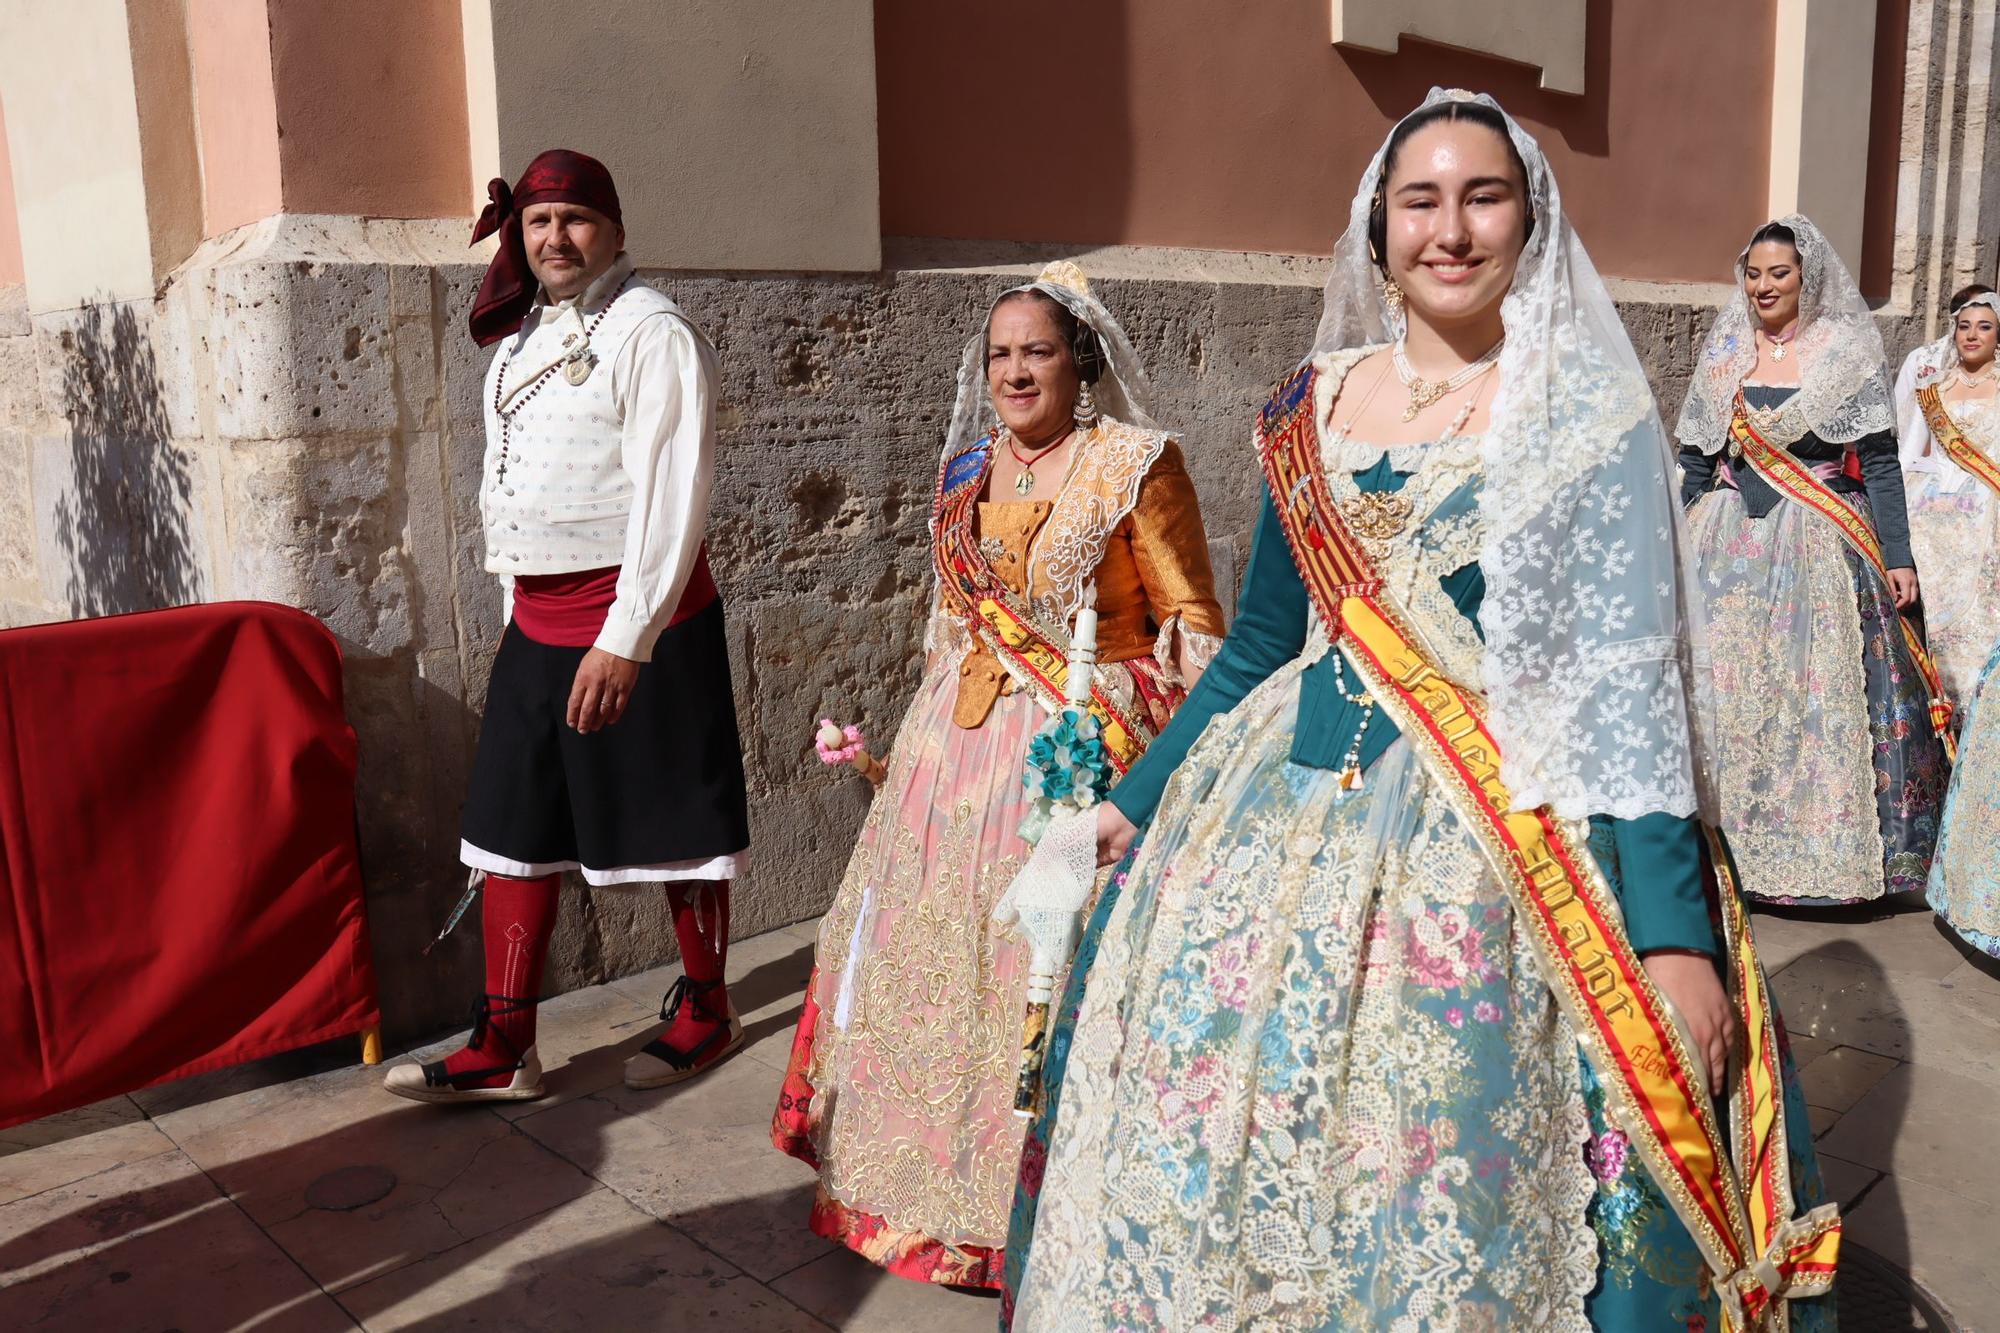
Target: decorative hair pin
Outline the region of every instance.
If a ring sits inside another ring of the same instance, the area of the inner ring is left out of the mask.
[[[1037,282],[1063,287],[1082,295],[1090,294],[1089,281],[1083,269],[1073,261],[1059,260],[1047,264],[1038,276]]]

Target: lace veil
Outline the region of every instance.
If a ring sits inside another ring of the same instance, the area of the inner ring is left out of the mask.
[[[986,329],[994,310],[1005,298],[1033,290],[1053,298],[1098,335],[1107,363],[1099,380],[1090,386],[1100,412],[1119,421],[1151,430],[1158,428],[1146,410],[1152,389],[1129,339],[1111,312],[1090,292],[1086,275],[1076,263],[1064,260],[1048,264],[1034,282],[1010,288],[996,296],[978,330],[965,343],[958,374],[956,400],[941,459],[948,460],[963,452],[993,428],[984,357]]]
[[[1798,363],[1799,389],[1779,410],[1771,430],[1777,444],[1788,446],[1810,433],[1830,443],[1846,443],[1896,427],[1881,334],[1858,286],[1821,231],[1806,217],[1795,214],[1776,220],[1795,234],[1802,281],[1797,331],[1790,348]],[[1738,388],[1757,363],[1756,319],[1742,282],[1749,249],[1747,244],[1735,264],[1736,289],[1713,322],[1700,354],[1675,432],[1682,445],[1711,455],[1725,446]]]
[[[940,459],[940,481],[950,461],[969,449],[998,425],[990,404],[985,362],[986,332],[993,310],[1010,295],[1030,291],[1042,292],[1059,302],[1098,336],[1106,362],[1098,380],[1090,386],[1101,415],[1144,430],[1164,441],[1165,435],[1148,412],[1152,388],[1131,342],[1114,316],[1090,291],[1086,275],[1079,265],[1067,260],[1049,263],[1034,282],[1013,287],[996,295],[980,325],[964,346],[958,373],[954,407]],[[961,651],[968,646],[961,623],[944,612],[933,595],[922,645],[927,655],[943,650]],[[1058,608],[1064,621],[1076,610],[1073,604]],[[935,536],[937,515],[934,509],[928,522]],[[1074,593],[1082,592],[1080,579]]]
[[[1675,494],[1672,453],[1643,373],[1609,293],[1563,211],[1558,186],[1539,146],[1490,96],[1433,89],[1415,115],[1444,101],[1471,101],[1500,112],[1526,170],[1535,226],[1502,309],[1506,333],[1490,427],[1481,441],[1484,599],[1479,616],[1485,644],[1483,686],[1516,808],[1550,805],[1562,817],[1692,814],[1697,806],[1688,689],[1690,644],[1700,640],[1683,573],[1686,544]],[[1402,331],[1392,325],[1368,246],[1368,214],[1384,169],[1386,140],[1359,183],[1328,282],[1314,356],[1387,341]]]
[[[2000,294],[1988,292],[1972,296],[1952,315],[1951,326],[1941,338],[1918,348],[1911,356],[1895,387],[1901,461],[1905,469],[1931,466],[1926,460],[1935,457],[1935,449],[1928,423],[1915,397],[1916,390],[1942,381],[1960,364],[1955,335],[1956,318],[1967,308],[1980,304],[2000,317]]]

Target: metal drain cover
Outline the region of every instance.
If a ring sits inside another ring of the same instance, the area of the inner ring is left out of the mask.
[[[328,1211],[351,1211],[375,1202],[388,1195],[396,1187],[397,1179],[393,1172],[379,1166],[361,1165],[340,1168],[322,1175],[313,1181],[305,1190],[305,1200],[311,1208]]]
[[[1836,1289],[1841,1329],[1853,1333],[1971,1333],[1941,1301],[1913,1278],[1880,1255],[1847,1239],[1842,1240]]]

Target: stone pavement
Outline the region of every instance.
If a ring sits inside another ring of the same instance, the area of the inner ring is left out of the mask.
[[[567,995],[545,1006],[540,1030],[551,1098],[503,1108],[428,1108],[390,1100],[343,1046],[184,1081],[0,1133],[0,1329],[166,1330],[516,1329],[789,1331],[840,1328],[937,1333],[993,1329],[996,1302],[890,1278],[805,1230],[812,1173],[769,1147],[766,1132],[811,956],[809,923],[735,943],[730,964],[751,1044],[712,1075],[684,1088],[633,1094],[619,1084],[621,1059],[643,1042],[675,966]],[[2000,1158],[1992,1150],[2000,1083],[2000,967],[1969,961],[1923,912],[1872,920],[1760,915],[1756,927],[1794,1032],[1824,1160],[1853,1238],[1913,1272],[1972,1329],[2000,1304],[1991,1258],[2000,1210]],[[428,1059],[456,1044],[456,1036],[418,1053]]]

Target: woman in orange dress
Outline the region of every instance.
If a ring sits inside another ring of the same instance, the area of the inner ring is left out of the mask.
[[[953,423],[942,458],[931,530],[939,587],[926,638],[928,667],[887,760],[887,771],[820,934],[816,963],[773,1128],[774,1143],[820,1170],[811,1227],[903,1277],[944,1284],[996,1288],[1026,1121],[1012,1112],[1025,1008],[1029,951],[989,915],[1030,849],[1018,830],[1034,802],[1022,779],[1025,755],[1039,727],[1063,702],[981,609],[1003,607],[1061,660],[1077,613],[1095,594],[1098,706],[1131,736],[1132,757],[1162,727],[1223,634],[1197,499],[1175,439],[1145,415],[1146,381],[1126,337],[1074,264],[1061,263],[999,297],[965,350]],[[983,426],[982,397],[999,413],[998,426]]]

